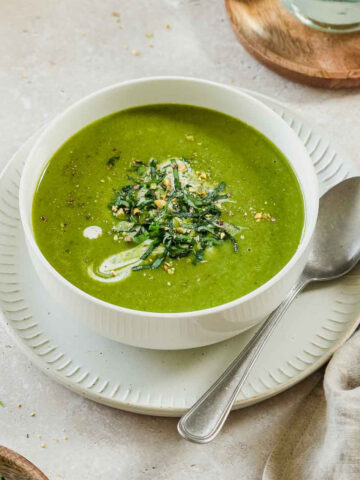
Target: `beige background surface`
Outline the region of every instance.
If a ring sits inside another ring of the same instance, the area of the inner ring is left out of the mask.
[[[125,79],[162,74],[176,74],[202,77],[254,89],[283,101],[327,130],[334,137],[334,143],[360,164],[358,127],[360,91],[322,91],[294,84],[265,69],[249,56],[237,42],[230,28],[221,0],[11,0],[0,0],[0,167],[4,166],[11,156],[32,133],[74,101],[97,89]],[[51,480],[167,479],[230,479],[253,480],[260,479],[265,460],[282,431],[287,428],[289,419],[313,384],[317,374],[284,394],[254,407],[233,413],[221,436],[212,444],[205,446],[192,445],[180,439],[176,432],[176,420],[146,417],[113,410],[83,399],[59,386],[37,370],[12,343],[0,324],[0,397],[5,407],[0,408],[0,443],[16,450],[27,457],[47,473]],[[132,55],[133,48],[139,51],[139,56]],[[153,33],[153,38],[147,38],[145,33]]]

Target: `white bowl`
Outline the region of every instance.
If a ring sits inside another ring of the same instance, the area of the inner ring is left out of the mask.
[[[74,104],[47,126],[30,152],[23,171],[20,187],[20,213],[28,249],[33,263],[44,286],[58,302],[75,313],[77,317],[92,329],[102,335],[127,344],[153,349],[181,349],[201,346],[227,339],[249,328],[263,319],[280,304],[304,268],[316,222],[318,209],[318,183],[311,161],[302,143],[290,127],[276,114],[262,103],[231,87],[204,80],[178,77],[160,77],[143,79],[121,83],[101,90]],[[177,103],[206,107],[236,117],[260,131],[278,147],[288,159],[298,179],[304,199],[305,219],[303,235],[297,251],[283,269],[261,287],[238,299],[216,307],[193,312],[177,313],[156,313],[132,310],[108,303],[89,295],[73,285],[58,273],[44,257],[35,241],[31,221],[32,202],[37,183],[47,162],[62,144],[76,132],[95,120],[117,111],[132,107],[158,103]]]

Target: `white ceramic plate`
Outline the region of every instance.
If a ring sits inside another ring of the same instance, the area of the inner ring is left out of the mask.
[[[7,330],[18,345],[33,362],[53,379],[76,392],[95,401],[118,408],[145,414],[175,416],[181,415],[210,385],[241,350],[254,333],[255,329],[225,342],[207,347],[183,351],[160,351],[146,350],[123,345],[98,336],[87,329],[52,302],[38,280],[26,252],[18,211],[18,187],[23,163],[38,133],[18,151],[5,169],[0,179],[0,302]],[[360,270],[343,279],[307,289],[295,302],[289,311],[284,326],[275,333],[264,350],[235,404],[235,408],[240,408],[268,398],[292,386],[321,366],[355,329],[360,308]],[[266,97],[248,92],[266,103],[286,120],[303,141],[315,165],[322,193],[342,179],[359,173],[354,165],[336,151],[324,134],[282,105]]]

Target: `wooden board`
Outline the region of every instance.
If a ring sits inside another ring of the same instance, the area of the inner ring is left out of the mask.
[[[7,448],[0,445],[0,477],[4,476],[6,480],[48,480],[48,478],[36,467],[30,462],[26,459],[17,453]]]
[[[334,34],[318,31],[303,24],[284,9],[278,0],[225,0],[225,4],[235,32],[240,42],[249,53],[272,70],[293,80],[314,86],[328,88],[356,87],[360,86],[360,32],[349,34]]]

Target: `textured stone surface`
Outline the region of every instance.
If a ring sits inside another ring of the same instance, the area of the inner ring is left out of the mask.
[[[322,91],[294,84],[267,70],[248,55],[237,42],[229,26],[221,0],[105,0],[14,0],[0,4],[0,168],[4,165],[21,144],[38,128],[76,100],[97,89],[125,79],[162,74],[175,74],[208,78],[257,90],[283,101],[327,130],[336,144],[358,162],[358,137],[356,133],[360,95],[357,91]],[[260,479],[265,460],[289,418],[316,380],[316,375],[282,395],[256,406],[232,414],[221,436],[209,446],[194,445],[181,440],[176,432],[176,420],[141,416],[113,410],[88,401],[60,387],[37,370],[13,344],[0,325],[0,398],[5,405],[0,410],[0,442],[26,456],[47,473],[50,479],[80,480],[139,479],[232,479],[251,480]],[[139,51],[138,57],[130,53],[134,48]],[[153,33],[153,38],[147,38],[145,33]]]

